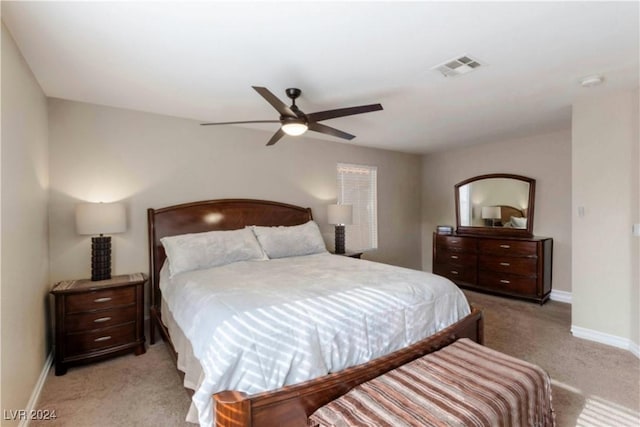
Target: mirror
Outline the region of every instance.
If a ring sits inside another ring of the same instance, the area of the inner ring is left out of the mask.
[[[535,187],[535,180],[524,176],[509,174],[490,174],[470,178],[455,185],[456,216],[457,234],[471,234],[533,237],[533,222]]]

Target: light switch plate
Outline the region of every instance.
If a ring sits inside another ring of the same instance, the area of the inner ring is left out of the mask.
[[[633,224],[632,229],[633,235],[636,236],[640,236],[640,224]]]

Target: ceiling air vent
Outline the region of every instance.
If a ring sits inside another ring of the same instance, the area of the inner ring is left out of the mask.
[[[457,58],[449,60],[432,68],[434,70],[436,70],[443,74],[446,77],[453,77],[468,73],[478,68],[482,65],[479,61],[473,58],[468,55],[464,55]]]

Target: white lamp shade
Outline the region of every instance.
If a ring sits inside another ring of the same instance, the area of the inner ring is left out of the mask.
[[[76,230],[78,234],[85,235],[112,234],[126,231],[126,221],[125,206],[121,203],[83,203],[77,205],[75,210],[76,224]]]
[[[308,126],[304,123],[301,123],[294,122],[290,123],[286,123],[281,126],[282,130],[287,134],[293,136],[298,136],[303,134],[308,130]]]
[[[482,219],[497,219],[501,218],[501,208],[498,206],[484,206],[481,213]]]
[[[335,225],[344,225],[352,223],[353,209],[352,205],[344,205],[334,204],[328,206],[328,223]]]

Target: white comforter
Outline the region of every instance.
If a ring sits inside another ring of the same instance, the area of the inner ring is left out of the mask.
[[[325,253],[314,255],[264,261],[239,262],[209,269],[182,273],[160,283],[164,298],[175,320],[192,344],[194,354],[202,366],[205,377],[193,397],[201,426],[212,426],[213,419],[211,395],[221,390],[239,390],[252,394],[307,380],[365,362],[416,342],[452,324],[471,311],[462,292],[448,279],[428,273]]]

